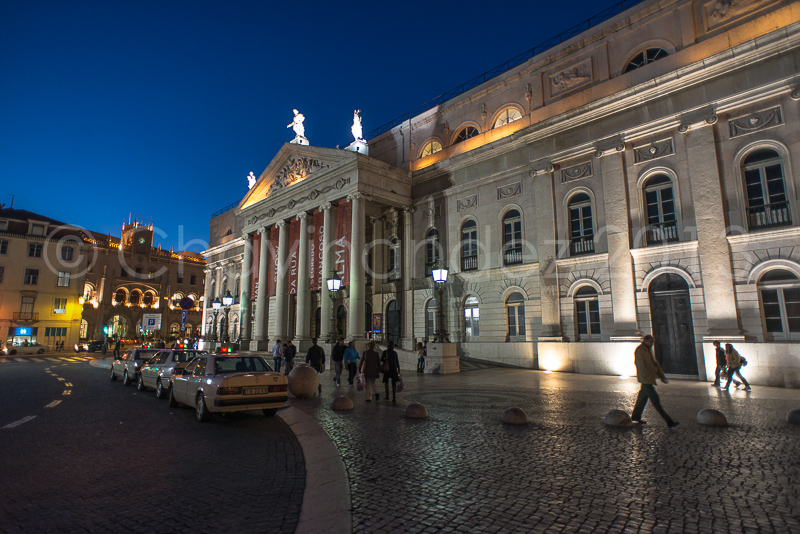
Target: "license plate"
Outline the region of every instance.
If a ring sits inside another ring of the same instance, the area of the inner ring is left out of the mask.
[[[243,394],[246,395],[250,395],[265,394],[269,393],[269,388],[267,387],[261,387],[257,388],[244,388],[243,390]]]

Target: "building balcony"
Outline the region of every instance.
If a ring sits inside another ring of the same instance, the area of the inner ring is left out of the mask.
[[[38,312],[13,312],[12,321],[19,324],[30,324],[38,322]]]
[[[748,207],[748,222],[749,230],[758,230],[789,226],[792,224],[790,206],[788,201],[783,201],[764,205]]]
[[[576,237],[570,239],[570,257],[582,255],[591,254],[595,253],[595,243],[593,235],[587,235]]]
[[[651,246],[660,245],[668,243],[678,242],[679,240],[677,225],[677,221],[667,222],[647,225],[645,232],[646,245]]]
[[[522,248],[521,247],[517,248],[510,248],[505,250],[503,254],[504,262],[504,266],[518,265],[523,263],[523,257]]]

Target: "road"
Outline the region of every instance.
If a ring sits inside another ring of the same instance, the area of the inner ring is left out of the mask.
[[[48,355],[44,357],[0,358],[0,532],[125,532],[136,531],[169,532],[293,532],[298,520],[305,483],[304,455],[294,435],[280,418],[247,413],[215,418],[207,424],[197,423],[193,409],[170,407],[151,392],[144,393],[110,380],[108,371],[90,366],[83,355]]]

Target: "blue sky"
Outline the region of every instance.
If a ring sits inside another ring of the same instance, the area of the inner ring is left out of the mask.
[[[312,145],[331,147],[349,144],[353,109],[361,108],[365,133],[552,37],[613,4],[575,0],[568,3],[497,0],[490,2],[419,1],[393,2],[303,2],[171,0],[149,1],[5,0],[0,9],[0,202],[24,209],[115,236],[129,214],[155,222],[162,247],[202,251],[208,238],[209,214],[238,200],[247,192],[247,173],[260,174],[283,143],[291,140],[292,107],[305,114],[306,134]]]

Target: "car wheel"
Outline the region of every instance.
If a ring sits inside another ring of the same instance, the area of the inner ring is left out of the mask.
[[[148,389],[144,386],[143,378],[140,373],[137,384],[137,388],[140,392],[144,392]]]
[[[37,352],[37,354],[43,354],[45,352],[44,349],[39,349]]]
[[[178,407],[178,403],[174,396],[173,388],[171,387],[170,386],[168,393],[169,401],[169,406],[172,408]]]
[[[165,394],[165,393],[161,380],[157,380],[156,389],[156,394],[157,398],[162,399],[164,398]]]
[[[17,353],[18,352],[14,349],[12,349],[9,351],[9,355],[16,355]]]
[[[209,420],[210,414],[206,406],[205,400],[203,395],[201,392],[197,397],[196,409],[197,419],[200,422],[204,422]]]
[[[272,417],[276,415],[277,411],[277,409],[273,409],[275,408],[271,409],[264,409],[263,412],[266,417]]]
[[[123,374],[123,383],[126,387],[127,386],[131,384],[131,380],[129,377],[127,370],[125,370]]]
[[[116,381],[117,379],[117,377],[112,367],[110,378],[111,381]]]

